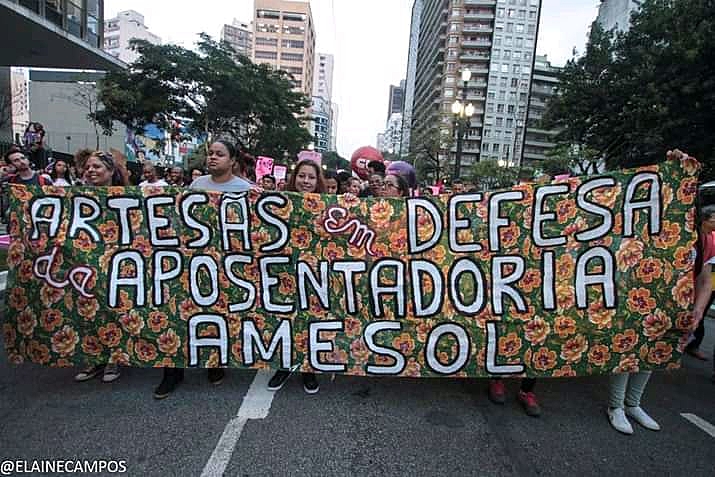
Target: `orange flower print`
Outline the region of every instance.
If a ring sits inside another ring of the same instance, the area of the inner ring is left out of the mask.
[[[611,328],[614,315],[615,317],[616,309],[607,309],[601,299],[590,303],[588,310],[588,321],[598,326],[599,331],[606,328]]]
[[[383,200],[379,200],[370,207],[370,222],[378,229],[382,229],[388,225],[395,211],[389,201]]]
[[[170,356],[175,356],[181,344],[179,337],[173,329],[170,329],[160,335],[157,340],[159,348],[161,352]]]
[[[627,302],[627,307],[630,311],[644,315],[648,314],[655,309],[656,305],[655,299],[651,297],[651,293],[650,290],[643,288],[629,290]]]
[[[325,204],[321,198],[320,194],[314,194],[305,194],[302,201],[302,209],[310,213],[318,215],[318,214],[322,213],[325,208]]]
[[[656,258],[646,258],[640,262],[636,270],[636,276],[642,283],[649,284],[658,279],[662,276],[663,268],[662,262]]]
[[[516,333],[512,332],[503,337],[500,337],[498,341],[499,355],[507,357],[512,357],[518,354],[522,346],[522,341]]]
[[[541,371],[547,371],[554,368],[556,366],[557,358],[557,353],[545,347],[541,347],[537,352],[533,354],[532,361],[535,369]]]
[[[139,313],[133,310],[128,313],[124,314],[119,317],[119,321],[123,329],[132,335],[137,336],[141,333],[141,331],[144,327],[144,322],[143,318]]]
[[[157,357],[157,353],[155,345],[146,341],[140,338],[136,343],[135,348],[135,352],[138,359],[144,362],[149,362],[154,361]]]
[[[608,346],[598,344],[591,347],[588,352],[588,362],[595,366],[601,367],[605,365],[610,361],[611,357],[610,351]]]
[[[561,351],[560,358],[570,363],[576,363],[580,361],[584,352],[588,349],[588,342],[584,335],[578,335],[570,339],[561,347]]]
[[[392,344],[393,348],[397,349],[401,353],[406,356],[410,356],[414,351],[415,345],[414,341],[409,333],[403,333],[393,339]]]
[[[558,283],[555,290],[556,298],[556,304],[559,310],[569,310],[573,308],[575,304],[575,300],[576,296],[574,287],[563,283]]]
[[[110,348],[118,346],[121,340],[123,334],[121,329],[114,323],[108,323],[107,325],[99,328],[98,333],[100,341],[102,344]]]
[[[291,295],[295,293],[296,287],[296,280],[293,275],[286,273],[279,273],[278,277],[279,293],[283,295]]]
[[[88,234],[82,231],[77,238],[73,240],[73,247],[78,250],[84,253],[88,253],[95,249],[97,245]]]
[[[577,375],[576,370],[574,370],[570,365],[566,365],[561,368],[553,371],[552,376],[555,377],[576,377]]]
[[[679,312],[675,324],[676,329],[682,332],[687,332],[692,330],[695,325],[692,313],[685,311],[687,312]]]
[[[38,341],[32,340],[28,345],[26,353],[29,358],[31,362],[38,364],[48,364],[50,360],[49,348],[44,344],[39,343]]]
[[[345,251],[334,242],[330,241],[323,250],[323,257],[331,261],[331,262],[343,259],[345,255]]]
[[[519,284],[520,288],[526,293],[530,293],[541,286],[541,274],[540,270],[532,269],[528,269],[523,276]]]
[[[10,245],[8,249],[6,261],[7,261],[7,265],[11,268],[15,268],[20,265],[24,258],[25,250],[23,243],[19,240],[13,240]]]
[[[562,339],[576,333],[576,324],[575,320],[569,317],[561,316],[555,319],[554,324],[554,330]]]
[[[663,221],[661,232],[654,237],[654,241],[655,247],[662,249],[668,249],[674,247],[680,239],[681,227],[678,223],[673,222]]]
[[[620,361],[618,365],[614,370],[615,373],[631,373],[639,371],[639,360],[634,353],[626,356],[622,356]]]
[[[634,239],[624,239],[621,244],[621,245],[616,253],[616,258],[618,270],[622,271],[626,271],[638,264],[643,257],[644,245],[640,240]]]
[[[573,276],[575,271],[575,262],[573,256],[566,254],[568,255],[563,255],[557,259],[556,264],[556,276],[557,280],[562,280]]]
[[[559,223],[564,224],[575,217],[577,212],[576,204],[574,199],[566,199],[560,201],[556,203],[556,215]]]
[[[542,319],[538,317],[524,324],[524,335],[529,342],[533,345],[540,345],[544,343],[551,330],[549,324]]]
[[[694,257],[692,249],[685,247],[678,247],[674,253],[674,260],[672,264],[676,269],[681,270],[685,270],[693,266],[693,259]]]
[[[502,248],[507,249],[513,247],[517,244],[519,237],[520,239],[521,232],[519,227],[515,222],[510,222],[510,225],[507,227],[501,228],[499,232],[500,236],[500,241]]]
[[[648,362],[652,364],[659,365],[666,363],[671,360],[673,351],[672,345],[664,342],[657,342],[653,348],[651,348],[647,358]]]
[[[62,357],[67,357],[74,354],[76,346],[79,342],[79,338],[74,329],[67,325],[66,324],[63,328],[54,333],[51,339],[52,347],[52,351],[58,354]]]
[[[631,351],[635,347],[638,342],[638,337],[633,329],[629,329],[622,333],[616,334],[613,338],[612,344],[612,348],[614,352],[619,353],[625,353]]]
[[[104,349],[98,337],[94,336],[85,336],[82,340],[81,348],[84,353],[93,356],[99,356]]]
[[[99,305],[96,298],[89,298],[79,297],[77,303],[77,313],[84,318],[90,321],[94,319],[99,308]]]
[[[368,349],[362,338],[360,338],[351,342],[350,347],[350,354],[355,361],[362,363],[366,363],[371,353]]]
[[[57,310],[50,309],[48,310],[42,310],[40,317],[40,324],[44,330],[48,332],[52,332],[61,325],[62,321],[62,314]]]
[[[678,279],[674,288],[673,289],[673,296],[675,299],[677,304],[682,308],[689,308],[693,302],[694,292],[694,288],[693,279],[691,274],[684,274]]]
[[[151,311],[149,315],[147,322],[151,330],[155,333],[159,333],[168,326],[168,318],[166,314],[162,312],[158,311]]]
[[[26,336],[30,336],[33,334],[36,327],[38,323],[35,315],[30,309],[26,309],[17,315],[17,328],[20,333]]]
[[[25,290],[19,287],[15,287],[11,290],[7,300],[8,304],[14,309],[18,311],[22,310],[26,307],[28,303],[27,298],[25,294]]]
[[[643,333],[649,340],[653,341],[662,337],[671,327],[671,319],[667,314],[660,310],[656,310],[654,313],[647,315],[644,319],[642,324],[643,328]]]
[[[296,247],[300,249],[304,249],[309,247],[313,239],[311,232],[304,228],[295,228],[291,230],[291,243]]]
[[[107,222],[98,226],[98,229],[102,237],[102,241],[105,243],[115,243],[118,241],[119,227],[115,221],[107,221]]]
[[[695,200],[697,194],[698,178],[693,177],[682,180],[676,194],[676,196],[681,203],[686,205],[693,204]]]

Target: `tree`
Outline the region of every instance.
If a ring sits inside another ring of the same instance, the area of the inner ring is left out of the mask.
[[[448,153],[453,142],[450,130],[442,130],[437,127],[432,127],[421,134],[414,137],[410,146],[410,151],[407,157],[415,168],[418,178],[423,179],[431,178],[436,183],[441,179],[449,176],[448,163]]]
[[[606,162],[607,168],[632,167],[664,160],[666,151],[677,147],[698,158],[705,166],[703,179],[714,178],[715,139],[711,130],[715,120],[715,3],[711,0],[646,0],[638,13],[633,15],[630,30],[615,36],[593,24],[586,52],[581,58],[570,60],[562,74],[559,94],[552,102],[545,116],[547,127],[560,127],[559,142],[568,145],[586,146]]]
[[[195,52],[176,45],[154,45],[143,40],[132,40],[132,46],[141,56],[129,69],[110,72],[102,84],[100,98],[104,108],[95,115],[104,128],[111,128],[111,120],[119,120],[139,133],[150,122],[176,135],[180,125],[196,136],[208,138],[227,136],[253,154],[280,157],[287,153],[293,156],[310,142],[311,136],[305,127],[304,111],[310,104],[306,96],[294,91],[290,76],[285,71],[274,71],[269,65],[256,65],[243,56],[237,56],[228,44],[215,42],[207,34],[201,34]]]
[[[518,169],[511,167],[503,167],[498,164],[498,161],[490,160],[485,161],[481,161],[473,165],[471,178],[474,183],[480,190],[485,191],[511,187],[517,181],[518,175]]]
[[[340,156],[336,151],[330,151],[322,154],[322,163],[326,165],[327,169],[334,170],[350,170],[351,166],[350,161]]]
[[[92,81],[83,81],[79,78],[64,96],[66,100],[82,108],[86,113],[87,120],[92,124],[95,134],[95,149],[100,150],[100,134],[110,135],[112,132],[102,127],[100,119],[96,116],[101,107],[98,97],[98,87],[96,82]]]
[[[546,173],[552,176],[561,174],[574,172],[578,175],[584,175],[598,174],[602,166],[602,162],[598,152],[586,146],[580,146],[566,143],[562,143],[547,152],[548,159],[544,160],[540,165],[542,170]]]

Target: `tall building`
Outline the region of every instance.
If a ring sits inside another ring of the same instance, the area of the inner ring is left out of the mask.
[[[139,54],[130,48],[130,41],[133,39],[142,39],[154,44],[161,44],[161,38],[150,32],[144,22],[144,16],[133,10],[126,10],[118,13],[116,17],[105,21],[104,26],[104,50],[122,61],[126,63],[132,63],[139,58]]]
[[[324,110],[328,108],[327,137],[327,144],[324,150],[331,151],[336,150],[337,123],[338,117],[338,106],[333,101],[333,86],[334,56],[330,54],[320,53],[316,54],[315,73],[313,85],[313,107],[315,108],[317,102],[319,107],[319,111],[313,111],[314,118],[313,127],[316,149],[318,150],[318,138],[322,138],[324,126],[323,119]],[[316,101],[318,97],[323,101]]]
[[[424,4],[424,0],[415,0],[412,9],[412,14],[408,58],[407,71],[405,83],[404,103],[403,112],[403,128],[401,142],[401,150],[403,154],[407,154],[410,150],[411,130],[413,113],[418,54],[422,11]]]
[[[388,108],[387,120],[389,121],[391,115],[397,113],[402,114],[404,105],[405,80],[402,80],[399,86],[390,85],[389,95]]]
[[[630,21],[632,13],[640,9],[644,0],[601,0],[597,20],[604,30],[614,30],[618,32],[626,32],[630,27]]]
[[[221,34],[221,40],[226,42],[239,54],[252,59],[253,29],[251,24],[234,19],[231,25],[226,24],[222,27]]]
[[[318,96],[332,101],[334,62],[334,56],[331,54],[318,53],[315,68],[315,76],[313,90],[313,96]]]
[[[312,117],[312,126],[314,150],[322,153],[330,150],[330,144],[331,128],[330,124],[331,116],[331,103],[325,98],[317,96],[313,96],[311,109]]]
[[[446,0],[424,0],[420,20],[411,126],[411,145],[432,132],[436,124],[443,133],[455,134],[455,117],[452,113],[452,104],[466,95],[466,102],[474,105],[474,114],[469,121],[465,132],[460,174],[467,174],[469,166],[482,159],[500,160],[517,166],[521,161],[526,116],[541,4],[541,0],[467,0],[457,3]],[[442,156],[453,164],[456,154],[456,144]],[[465,90],[460,74],[467,69],[472,73]]]
[[[526,133],[523,156],[524,163],[533,166],[546,159],[549,151],[556,146],[554,139],[558,132],[553,130],[546,130],[542,128],[540,122],[551,98],[555,95],[559,81],[558,76],[562,68],[552,66],[545,55],[538,55],[535,62],[528,112]]]
[[[382,137],[382,143],[377,146],[380,151],[387,152],[401,156],[401,143],[403,124],[403,118],[402,113],[396,112],[391,115],[386,124],[386,128],[384,133],[377,136]]]
[[[284,70],[293,75],[295,89],[301,91],[308,96],[312,96],[313,90],[315,51],[315,29],[309,2],[278,0],[255,0],[253,27],[254,48],[253,58],[256,63],[270,64],[277,69]]]
[[[25,69],[17,68],[12,70],[11,77],[12,133],[13,138],[20,137],[21,139],[29,123],[29,85]]]

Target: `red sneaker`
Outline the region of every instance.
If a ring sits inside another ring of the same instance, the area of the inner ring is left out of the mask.
[[[489,381],[488,392],[489,400],[496,404],[504,404],[506,399],[505,396],[505,386],[503,381],[494,379]]]
[[[528,416],[535,417],[539,417],[541,413],[541,410],[535,395],[533,392],[526,393],[520,390],[518,394],[518,399],[524,408]]]

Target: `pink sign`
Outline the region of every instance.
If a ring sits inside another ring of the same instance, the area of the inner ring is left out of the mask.
[[[260,181],[263,176],[272,174],[274,165],[274,159],[269,157],[258,156],[256,163],[256,167],[255,172],[257,181]]]
[[[285,166],[279,165],[275,165],[273,168],[274,177],[275,177],[277,182],[278,181],[284,180],[286,179],[287,167]]]
[[[318,152],[314,151],[302,151],[298,153],[298,161],[306,160],[310,160],[314,162],[320,166],[322,163],[322,154]]]

